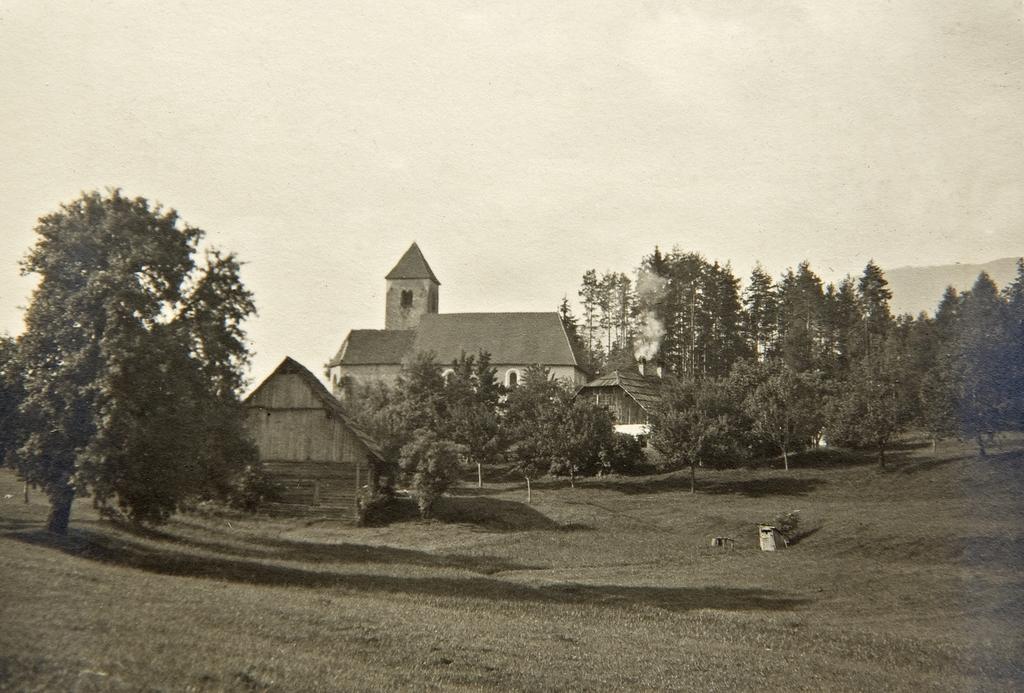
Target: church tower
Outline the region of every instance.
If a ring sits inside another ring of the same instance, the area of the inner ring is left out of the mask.
[[[386,307],[385,330],[404,330],[415,329],[418,325],[422,315],[438,313],[439,282],[433,273],[415,241],[394,267],[386,276]]]

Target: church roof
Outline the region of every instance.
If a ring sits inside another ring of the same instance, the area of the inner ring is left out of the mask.
[[[480,351],[490,352],[492,364],[579,365],[559,316],[554,312],[532,313],[513,312],[509,313],[466,313],[428,314],[421,317],[413,349],[418,352],[433,351],[438,363],[447,364],[459,358],[462,353],[475,354]]]
[[[352,330],[328,367],[338,365],[399,365],[407,354],[432,351],[438,364],[449,364],[463,354],[474,355],[481,351],[490,352],[492,365],[522,365],[541,364],[547,366],[567,365],[580,366],[558,314],[554,312],[537,313],[459,313],[422,315],[417,330]]]
[[[661,384],[660,379],[642,375],[638,372],[633,370],[617,370],[597,377],[583,386],[580,390],[609,387],[620,387],[646,411],[650,411],[650,408],[658,401]]]
[[[385,365],[400,364],[407,353],[412,350],[415,332],[410,330],[388,330],[360,329],[351,331],[332,360],[326,365],[330,367],[340,365]]]
[[[440,284],[424,257],[417,244],[413,243],[390,272],[386,275],[385,279],[431,279],[434,283]]]

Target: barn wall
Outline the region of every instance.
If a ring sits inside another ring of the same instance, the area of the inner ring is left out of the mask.
[[[323,408],[323,404],[310,389],[309,385],[300,375],[276,373],[264,382],[254,393],[249,405],[269,408]]]
[[[329,512],[353,517],[359,487],[372,483],[367,451],[358,439],[310,390],[308,385],[299,376],[279,374],[267,382],[250,401],[247,416],[247,428],[266,470],[282,488],[281,503],[269,509],[293,512]]]

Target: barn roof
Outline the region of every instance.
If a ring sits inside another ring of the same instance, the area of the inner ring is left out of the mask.
[[[384,459],[378,444],[371,436],[353,423],[341,404],[326,388],[318,378],[301,364],[290,357],[286,356],[279,366],[251,393],[246,397],[243,403],[249,405],[259,390],[276,375],[298,375],[310,388],[313,393],[325,406],[329,411],[345,424],[375,458],[383,462]]]
[[[646,411],[650,410],[659,397],[661,383],[660,379],[652,377],[646,377],[638,372],[631,370],[617,370],[610,373],[602,375],[582,386],[581,390],[608,387],[620,387]]]
[[[580,365],[557,312],[531,313],[515,312],[511,313],[467,313],[429,314],[421,317],[412,349],[417,352],[433,352],[438,362],[444,364],[458,359],[462,353],[475,354],[480,351],[490,352],[492,364],[507,364]]]
[[[351,331],[342,344],[335,356],[326,366],[330,367],[340,365],[387,365],[400,364],[407,353],[412,350],[416,332],[409,330],[383,330],[361,329]]]
[[[434,283],[440,284],[424,257],[417,244],[413,242],[409,248],[390,272],[386,275],[385,279],[431,279]]]

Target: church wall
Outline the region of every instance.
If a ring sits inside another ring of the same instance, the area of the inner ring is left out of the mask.
[[[345,396],[343,390],[347,383],[358,386],[364,386],[373,382],[384,382],[390,385],[394,384],[401,370],[401,364],[374,364],[372,365],[350,365],[337,367],[338,378],[336,379],[332,372],[331,387],[334,396],[341,398]]]
[[[564,381],[569,385],[574,387],[584,385],[588,380],[581,370],[573,366],[562,366],[548,366],[552,379],[559,379]],[[504,384],[506,381],[506,374],[509,369],[514,369],[519,372],[521,378],[525,373],[530,364],[491,364],[497,371],[497,380]]]

